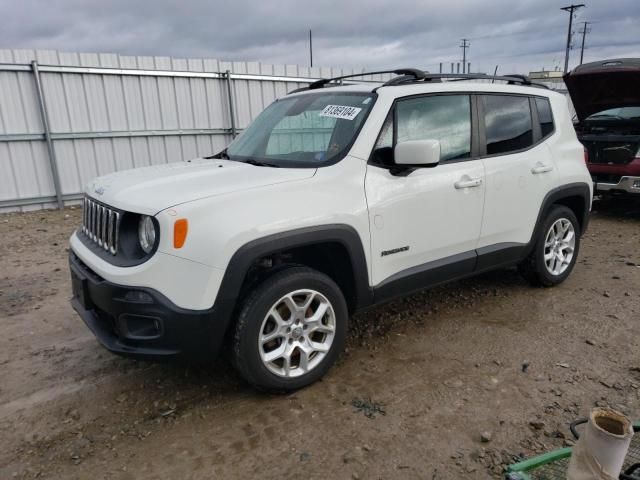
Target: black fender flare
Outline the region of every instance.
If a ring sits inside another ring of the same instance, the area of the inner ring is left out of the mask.
[[[356,296],[356,310],[372,303],[372,290],[369,285],[369,275],[363,243],[358,233],[353,227],[343,224],[329,224],[325,225],[301,228],[270,235],[253,240],[239,248],[230,259],[226,269],[214,304],[215,322],[223,322],[220,326],[226,332],[232,320],[244,280],[249,269],[256,260],[283,250],[300,247],[311,246],[317,244],[336,243],[345,248],[349,256],[351,263]]]
[[[582,214],[582,219],[578,216],[581,226],[581,236],[586,230],[589,222],[590,208],[592,199],[589,184],[582,182],[577,182],[557,187],[547,193],[543,200],[530,241],[527,246],[527,256],[535,246],[536,238],[540,228],[552,206],[557,203],[566,198],[579,196],[583,199],[585,208]]]

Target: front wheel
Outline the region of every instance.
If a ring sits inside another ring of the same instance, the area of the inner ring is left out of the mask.
[[[569,276],[576,262],[580,243],[580,226],[573,211],[567,207],[558,205],[553,207],[547,216],[541,228],[537,233],[536,243],[529,257],[520,264],[519,269],[524,278],[534,285],[547,287],[556,285],[562,282]]]
[[[258,388],[271,391],[289,391],[301,388],[317,380],[327,372],[343,348],[347,333],[348,311],[345,300],[339,288],[331,278],[317,271],[304,267],[290,267],[269,276],[248,295],[241,309],[236,325],[232,352],[234,364],[239,372],[249,383]]]

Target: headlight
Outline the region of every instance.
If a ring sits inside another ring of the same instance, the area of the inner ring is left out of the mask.
[[[150,216],[142,215],[139,221],[138,231],[139,239],[140,246],[145,253],[148,254],[152,251],[156,241],[156,231],[154,222]]]

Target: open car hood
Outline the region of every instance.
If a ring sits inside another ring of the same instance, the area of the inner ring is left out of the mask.
[[[640,59],[620,59],[601,61],[580,65],[563,77],[569,92],[578,118],[581,122],[591,115],[612,108],[632,106],[640,106]]]

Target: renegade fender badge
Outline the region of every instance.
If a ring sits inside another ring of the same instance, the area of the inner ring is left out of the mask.
[[[381,254],[382,257],[390,255],[397,253],[404,252],[409,250],[409,246],[402,246],[404,247],[400,247],[388,250],[382,251]]]

